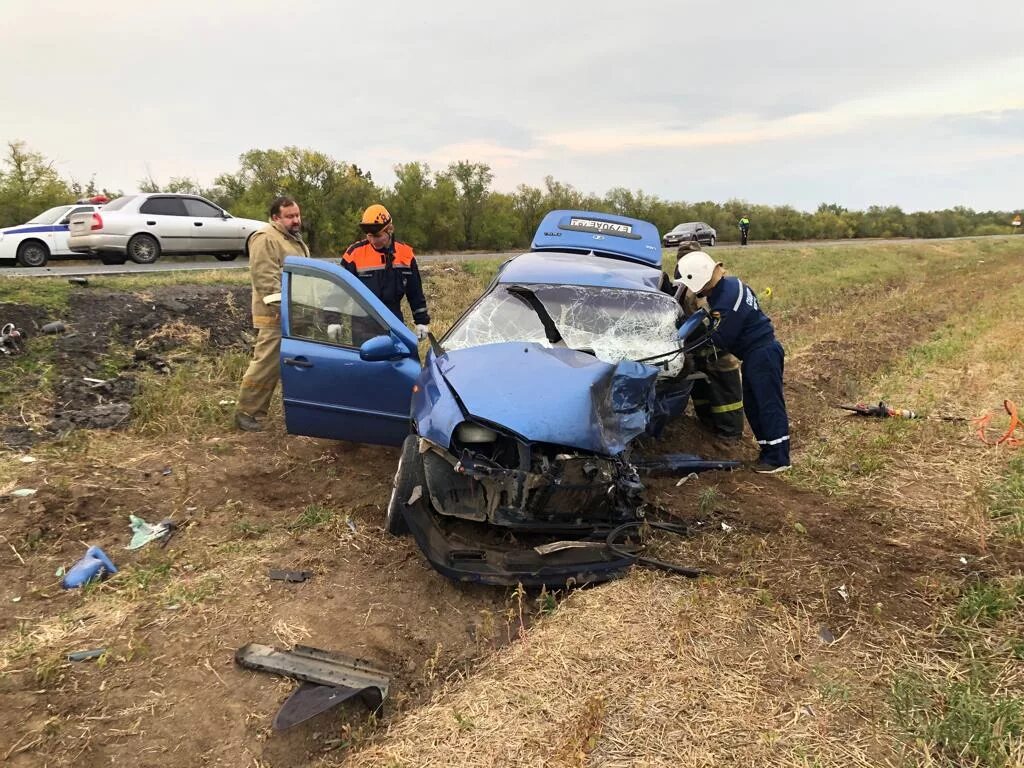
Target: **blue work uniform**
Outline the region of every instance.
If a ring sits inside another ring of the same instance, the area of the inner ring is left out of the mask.
[[[777,340],[770,319],[761,311],[755,292],[736,277],[726,276],[721,279],[710,292],[708,300],[712,318],[712,340],[716,347],[726,350],[741,360],[743,407],[748,421],[761,450],[760,461],[777,466],[788,466],[790,462],[790,446],[789,425],[783,391],[784,349]]]

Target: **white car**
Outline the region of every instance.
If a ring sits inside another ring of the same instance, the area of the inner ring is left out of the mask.
[[[72,214],[84,214],[89,215],[99,209],[99,204],[74,204],[54,207],[40,214],[25,224],[0,229],[0,262],[7,260],[15,260],[21,265],[27,267],[44,267],[51,256],[73,255],[68,246],[69,218]]]
[[[140,264],[154,263],[163,254],[212,254],[220,261],[228,261],[247,253],[249,238],[268,222],[233,217],[230,213],[200,196],[168,193],[148,193],[120,197],[108,203],[96,212],[71,216],[69,246],[74,253],[99,255],[104,264],[123,263],[128,259]]]

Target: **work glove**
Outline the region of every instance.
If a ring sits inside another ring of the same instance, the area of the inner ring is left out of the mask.
[[[423,324],[417,324],[416,327],[417,338],[420,340],[426,339],[430,330],[429,325]]]
[[[328,324],[326,329],[329,340],[336,343],[340,343],[343,327],[341,324]]]

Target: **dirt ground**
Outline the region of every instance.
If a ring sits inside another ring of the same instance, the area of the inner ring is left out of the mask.
[[[380,528],[398,451],[287,436],[279,421],[265,434],[224,433],[200,438],[162,441],[131,432],[131,402],[140,370],[164,370],[173,345],[160,331],[181,319],[210,330],[210,344],[223,351],[244,351],[252,336],[246,312],[247,288],[172,287],[140,295],[94,292],[75,294],[67,319],[72,332],[55,339],[59,371],[51,410],[36,419],[9,408],[0,422],[5,462],[31,451],[39,460],[18,473],[19,486],[38,489],[33,497],[0,499],[0,635],[8,637],[5,666],[0,667],[0,755],[11,765],[305,766],[361,743],[381,727],[354,704],[281,734],[270,729],[271,718],[294,686],[290,681],[237,668],[233,651],[251,641],[286,647],[297,642],[365,657],[394,673],[383,724],[427,699],[440,683],[466,675],[493,650],[515,639],[547,605],[544,595],[452,583],[429,568],[411,540],[388,537]],[[821,569],[840,574],[854,592],[884,595],[895,622],[924,622],[928,607],[918,596],[919,577],[962,569],[950,552],[982,555],[979,542],[956,530],[940,541],[890,527],[884,509],[862,505],[856,515],[844,504],[774,479],[740,472],[720,475],[719,502],[704,509],[697,491],[668,478],[647,480],[652,512],[688,521],[698,542],[671,553],[693,556],[706,549],[718,552],[712,561],[690,563],[714,570],[749,569],[752,581],[771,582],[778,598],[797,601],[819,589]],[[933,313],[849,342],[822,341],[809,361],[787,361],[787,391],[799,450],[830,437],[827,404],[846,398],[849,378],[893,359],[940,322],[950,310],[939,296]],[[117,578],[84,590],[62,591],[55,572],[74,563],[91,544],[101,545],[123,570]],[[783,536],[780,550],[758,561],[743,551],[721,551],[722,523],[763,536],[792,530],[793,520],[801,520],[814,546],[794,546]],[[673,427],[658,449],[751,460],[752,444],[716,444],[687,419]],[[172,517],[180,528],[169,544],[128,552],[129,513],[153,522]],[[4,305],[5,318],[33,333],[51,318],[31,307]],[[112,431],[85,449],[60,448],[60,438],[72,427]],[[296,584],[268,580],[268,568],[309,569],[312,579]],[[870,608],[854,601],[836,606],[831,631],[841,634],[844,619]],[[106,648],[99,661],[68,662],[68,652]]]

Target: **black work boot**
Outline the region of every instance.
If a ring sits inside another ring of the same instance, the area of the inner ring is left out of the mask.
[[[255,418],[247,414],[240,412],[236,412],[235,417],[235,424],[237,428],[243,431],[254,432],[263,431],[263,426]]]

